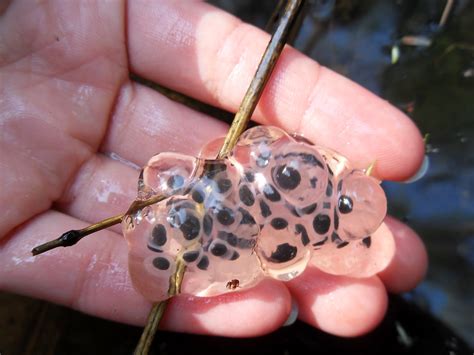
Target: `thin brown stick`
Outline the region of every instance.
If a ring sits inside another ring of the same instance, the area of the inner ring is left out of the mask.
[[[289,32],[301,6],[303,0],[289,0],[286,5],[273,35],[263,55],[256,72],[237,112],[220,151],[217,158],[224,158],[234,147],[238,139],[246,128],[266,84],[285,45]],[[153,340],[160,321],[164,313],[168,300],[166,300],[154,305],[149,316],[148,322],[141,337],[134,354],[137,355],[143,355],[147,354]],[[177,258],[177,269],[170,279],[169,295],[171,297],[179,293],[185,270],[185,265],[181,258]]]
[[[274,27],[282,13],[282,10],[285,3],[285,0],[278,0],[278,2],[265,26],[264,30],[269,33],[273,32]]]
[[[302,0],[289,0],[286,5],[270,41],[263,55],[256,72],[230,127],[222,147],[217,158],[224,158],[234,147],[238,139],[246,128],[266,84],[285,45],[292,26],[302,4]],[[137,355],[143,355],[147,354],[153,340],[160,321],[164,313],[168,300],[166,300],[154,305],[150,313],[147,324],[141,337],[134,354]],[[177,262],[177,269],[170,279],[169,295],[171,297],[179,293],[185,270],[185,264],[179,256]]]
[[[169,298],[167,300],[154,304],[148,316],[147,322],[145,327],[142,333],[138,344],[134,352],[134,355],[147,355],[150,348],[159,325],[169,301]]]
[[[84,237],[88,235],[109,227],[119,223],[122,221],[124,215],[118,215],[106,219],[80,230],[71,230],[64,233],[58,238],[47,242],[36,247],[32,249],[32,254],[35,256],[55,248],[60,247],[66,247],[74,245],[80,240]]]
[[[439,22],[439,25],[440,27],[445,25],[446,23],[453,6],[454,2],[454,0],[447,0],[446,4]]]
[[[278,59],[284,47],[293,24],[301,7],[303,0],[288,0],[283,10],[271,39],[263,55],[256,72],[237,112],[217,158],[224,158],[232,150],[241,134],[245,130]],[[114,216],[79,230],[72,230],[65,233],[58,238],[36,247],[32,250],[33,256],[61,246],[63,247],[75,245],[79,240],[88,235],[122,222],[124,217],[143,208],[163,200],[166,196],[156,196],[147,200],[135,200],[125,214]],[[151,310],[144,330],[134,353],[136,355],[144,355],[148,353],[161,320],[170,299],[154,304]],[[171,276],[168,293],[170,298],[180,293],[180,290],[186,267],[182,259],[178,256],[175,273]]]
[[[181,257],[177,257],[176,272],[170,277],[170,281],[168,293],[170,298],[161,302],[154,304],[149,314],[147,322],[136,348],[133,355],[144,355],[148,354],[150,348],[161,320],[171,297],[172,297],[180,293],[180,289],[184,275],[186,267]]]
[[[86,236],[107,228],[122,222],[123,219],[126,215],[131,214],[141,209],[146,206],[154,204],[164,199],[166,196],[158,195],[146,200],[135,200],[125,214],[113,216],[79,230],[71,230],[64,233],[58,238],[47,242],[32,249],[32,254],[35,256],[58,247],[68,247],[76,244],[80,240]]]
[[[280,19],[273,35],[263,55],[255,74],[236,114],[222,147],[218,155],[219,158],[223,158],[232,150],[240,136],[247,126],[268,80],[283,49],[292,25],[302,4],[302,0],[289,0],[286,4]]]

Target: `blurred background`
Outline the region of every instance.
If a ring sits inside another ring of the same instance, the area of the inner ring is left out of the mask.
[[[426,171],[422,178],[412,183],[383,183],[389,199],[389,212],[407,223],[418,232],[427,246],[430,259],[430,267],[426,280],[412,292],[392,299],[387,319],[377,331],[363,339],[350,341],[324,335],[299,323],[259,340],[233,340],[166,333],[161,335],[154,351],[169,354],[191,350],[183,347],[183,341],[208,353],[225,351],[229,353],[266,353],[269,344],[280,344],[279,353],[298,353],[298,345],[309,351],[316,349],[337,350],[353,353],[377,353],[381,346],[380,335],[385,333],[385,345],[390,338],[400,347],[393,353],[423,353],[429,349],[431,353],[460,354],[467,349],[462,341],[474,348],[474,61],[474,0],[447,0],[308,0],[304,11],[306,15],[299,23],[292,39],[293,45],[322,64],[348,77],[386,99],[405,112],[415,121],[427,140]],[[0,293],[0,354],[78,354],[96,352],[131,353],[141,332],[138,328],[108,322],[40,301],[12,295]],[[278,1],[214,0],[213,4],[261,28],[265,27]],[[420,328],[411,328],[412,335],[397,326],[403,323],[420,322]],[[423,342],[423,336],[440,339]],[[394,332],[385,329],[390,321]]]

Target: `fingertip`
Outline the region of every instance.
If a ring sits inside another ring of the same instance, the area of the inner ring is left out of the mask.
[[[382,320],[386,312],[388,301],[385,289],[379,278],[375,276],[370,278],[357,279],[326,274],[316,269],[312,268],[291,284],[290,290],[297,301],[300,309],[300,319],[326,332],[343,337],[353,337],[362,335],[374,329]]]
[[[418,128],[412,120],[401,112],[392,107],[391,109],[396,112],[397,120],[392,125],[397,128],[390,131],[390,137],[386,137],[387,144],[380,145],[380,161],[376,162],[374,174],[384,180],[403,181],[407,180],[416,175],[423,162],[425,154],[425,146],[422,135]]]
[[[287,320],[291,310],[291,295],[283,283],[274,280],[266,279],[251,289],[233,292],[213,297],[196,297],[188,295],[183,295],[173,298],[169,305],[169,309],[163,320],[163,326],[166,330],[201,334],[234,337],[251,337],[263,335],[278,329]]]
[[[385,221],[387,225],[394,235],[396,250],[395,254],[391,262],[386,269],[379,273],[379,276],[389,291],[395,293],[399,293],[409,291],[422,281],[426,274],[428,266],[428,257],[426,249],[422,241],[419,237],[413,230],[403,223],[391,217],[387,217]]]
[[[424,143],[420,132],[412,120],[402,112],[371,92],[357,84],[325,67],[320,67],[317,81],[313,88],[313,93],[310,97],[308,106],[304,113],[299,129],[311,140],[319,145],[331,148],[348,158],[356,168],[365,169],[375,162],[373,174],[381,180],[405,180],[415,174],[421,165],[424,154]]]

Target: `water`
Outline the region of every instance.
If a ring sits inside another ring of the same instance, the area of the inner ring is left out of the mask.
[[[350,78],[388,100],[411,116],[423,133],[429,134],[427,148],[429,169],[422,179],[410,184],[383,183],[389,199],[389,212],[407,223],[419,233],[427,246],[430,259],[430,267],[426,280],[412,292],[406,296],[442,320],[474,346],[474,317],[470,316],[474,308],[474,73],[474,1],[456,1],[445,26],[438,25],[447,1],[387,1],[314,0],[307,3],[306,16],[294,41],[294,46],[317,60],[322,64]],[[218,0],[213,3],[260,27],[264,26],[276,2],[234,1]],[[408,46],[404,43],[415,42],[418,46]]]

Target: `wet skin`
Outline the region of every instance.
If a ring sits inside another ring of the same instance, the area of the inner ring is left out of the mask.
[[[176,151],[195,156],[204,143],[227,132],[225,124],[170,101],[157,93],[128,79],[129,70],[149,79],[229,111],[236,111],[268,40],[268,35],[207,4],[160,1],[100,2],[36,2],[17,0],[0,5],[0,86],[2,93],[0,104],[0,205],[2,209],[0,216],[0,288],[60,303],[94,315],[132,324],[143,324],[151,305],[133,289],[127,270],[127,248],[118,227],[88,237],[72,248],[64,248],[33,258],[30,253],[31,248],[72,228],[78,229],[98,220],[125,211],[134,197],[138,171],[124,161],[111,159],[111,152],[139,166],[143,166],[151,155],[163,151]],[[384,315],[387,299],[386,290],[400,292],[414,287],[423,277],[427,263],[425,250],[416,234],[400,222],[387,218],[386,222],[394,235],[397,251],[391,264],[379,275],[364,279],[328,275],[312,267],[289,284],[267,279],[254,288],[209,299],[181,296],[172,301],[162,325],[167,329],[198,333],[234,336],[255,336],[280,327],[289,315],[292,296],[299,304],[299,318],[330,333],[348,336],[364,333],[375,327]],[[416,172],[423,157],[423,142],[417,129],[407,117],[384,101],[292,49],[286,48],[254,115],[256,121],[302,133],[312,141],[340,152],[359,168],[365,168],[376,159],[375,175],[380,179],[404,180]],[[227,322],[227,314],[233,314],[233,322]]]

